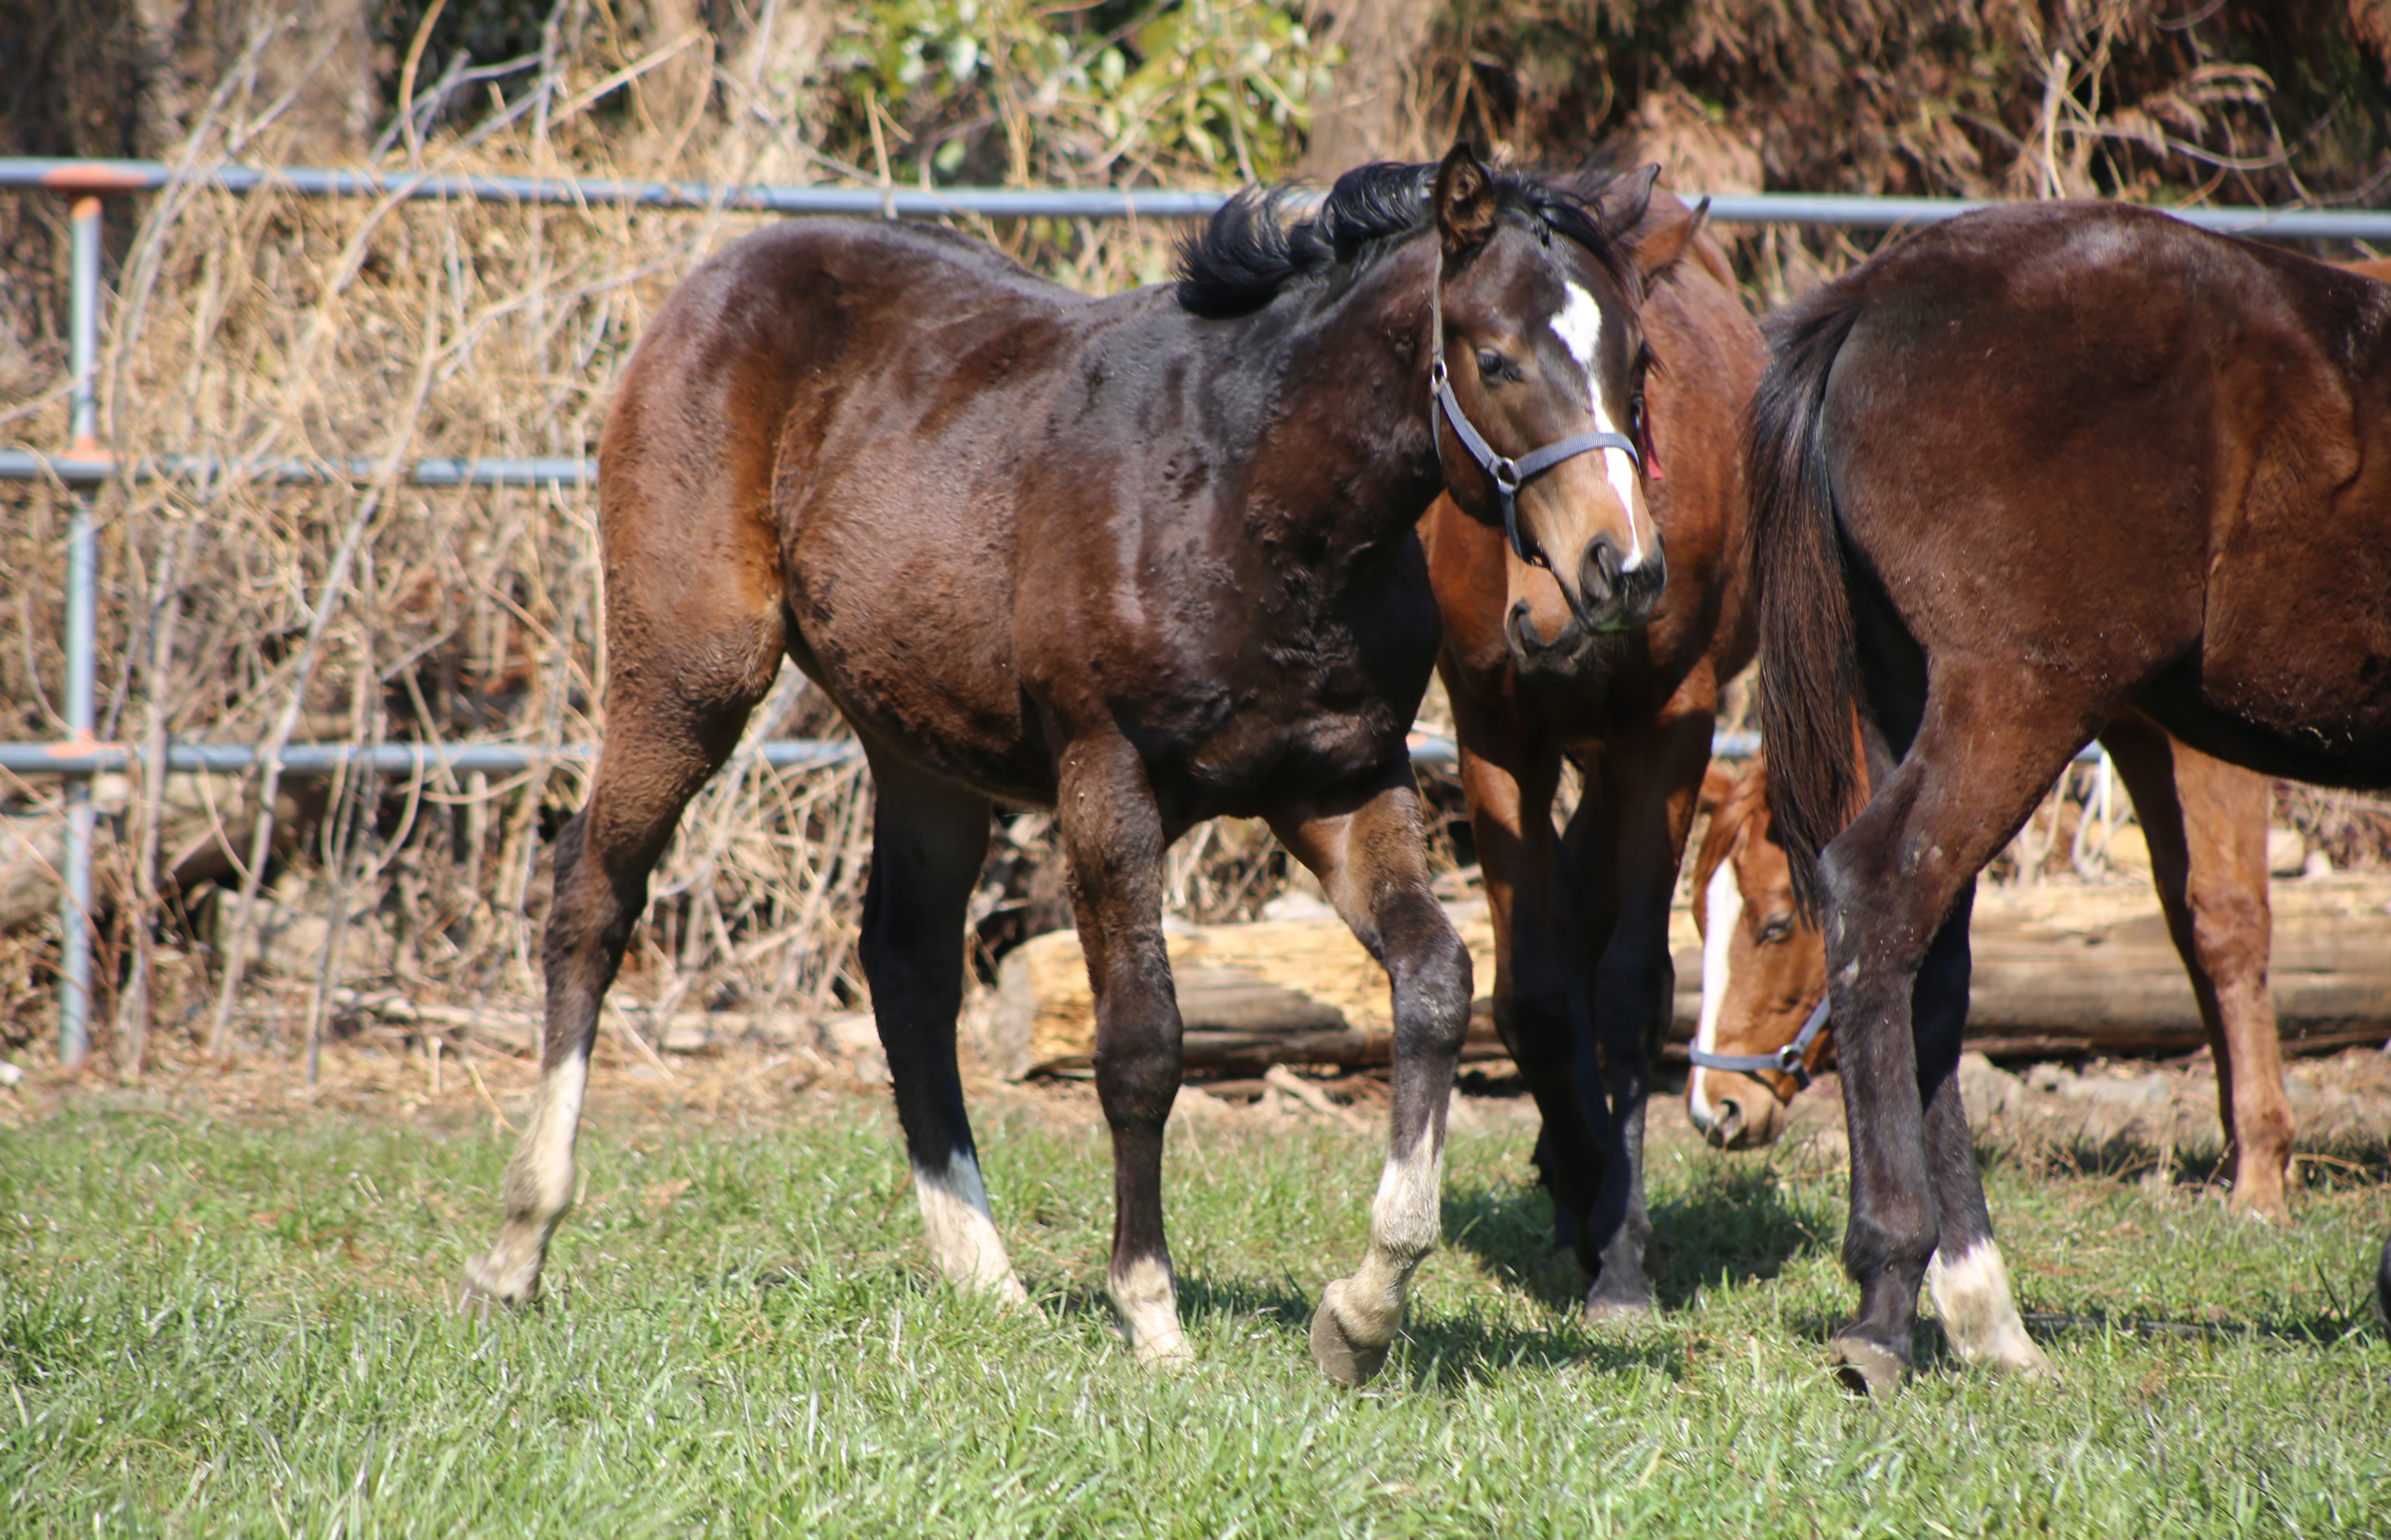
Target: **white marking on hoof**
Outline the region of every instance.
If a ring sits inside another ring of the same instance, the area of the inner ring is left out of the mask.
[[[1193,1354],[1186,1342],[1176,1308],[1175,1283],[1170,1268],[1153,1258],[1140,1258],[1108,1279],[1108,1288],[1128,1341],[1141,1362],[1164,1367],[1192,1362]]]
[[[943,1275],[958,1288],[993,1294],[1008,1304],[1027,1303],[1027,1292],[1013,1271],[993,1221],[977,1160],[969,1153],[956,1153],[943,1170],[915,1165],[913,1172],[928,1245]]]
[[[575,1188],[575,1146],[588,1081],[588,1058],[575,1054],[544,1071],[533,1117],[501,1183],[505,1214],[499,1236],[489,1252],[468,1262],[461,1309],[485,1315],[491,1303],[512,1309],[536,1301],[547,1247],[559,1223],[573,1205]]]
[[[1964,1364],[2038,1378],[2054,1374],[2048,1358],[2026,1334],[2013,1299],[2010,1277],[1997,1245],[1988,1238],[1978,1240],[1956,1259],[1947,1260],[1940,1250],[1930,1262],[1927,1277],[1929,1292],[1951,1344]]]
[[[1391,1344],[1391,1337],[1372,1344],[1358,1339],[1345,1314],[1344,1303],[1351,1280],[1339,1279],[1328,1283],[1311,1324],[1309,1343],[1317,1366],[1334,1382],[1356,1389],[1365,1384],[1382,1369]]]

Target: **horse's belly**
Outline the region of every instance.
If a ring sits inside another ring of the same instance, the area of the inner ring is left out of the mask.
[[[788,577],[789,609],[812,664],[808,670],[863,736],[936,772],[1007,801],[1049,802],[1054,794],[1053,763],[1015,672],[1002,566],[976,541],[957,537],[953,525],[906,516],[905,511],[847,509],[834,527],[822,524],[798,537]]]

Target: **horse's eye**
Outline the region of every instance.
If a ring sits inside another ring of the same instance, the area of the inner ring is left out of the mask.
[[[1509,362],[1503,355],[1491,349],[1480,348],[1477,354],[1477,364],[1480,378],[1489,382],[1500,382],[1514,377],[1515,373]]]
[[[1645,395],[1639,391],[1631,399],[1629,404],[1630,434],[1640,440],[1644,434],[1646,428],[1647,405]]]
[[[1759,929],[1758,939],[1761,945],[1770,945],[1781,942],[1789,937],[1792,928],[1791,917],[1779,915],[1769,918]]]

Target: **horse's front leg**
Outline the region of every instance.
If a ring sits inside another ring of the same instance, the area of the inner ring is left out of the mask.
[[[1604,1158],[1587,1097],[1576,1079],[1578,1025],[1584,1014],[1577,947],[1560,942],[1566,929],[1551,808],[1560,760],[1558,749],[1511,731],[1511,724],[1455,689],[1452,695],[1461,744],[1460,768],[1493,924],[1495,973],[1492,988],[1494,1024],[1542,1116],[1534,1158],[1554,1205],[1556,1248],[1575,1250],[1600,1183]],[[1592,1273],[1592,1254],[1582,1259]]]
[[[1430,890],[1420,801],[1408,760],[1389,764],[1369,782],[1307,800],[1271,818],[1279,838],[1317,875],[1338,912],[1390,975],[1394,1029],[1394,1075],[1388,1158],[1372,1208],[1369,1245],[1354,1275],[1329,1283],[1312,1324],[1310,1345],[1322,1370],[1343,1384],[1362,1385],[1381,1367],[1400,1325],[1411,1275],[1440,1238],[1441,1172],[1449,1101],[1472,997],[1471,959]]]
[[[1609,1112],[1603,1180],[1588,1216],[1588,1237],[1581,1251],[1594,1259],[1584,1309],[1589,1320],[1648,1315],[1654,1303],[1647,1255],[1651,1231],[1645,1193],[1644,1139],[1653,1068],[1674,1006],[1674,976],[1667,932],[1674,887],[1709,757],[1713,717],[1705,701],[1671,710],[1651,731],[1615,746],[1607,766],[1615,801],[1611,861],[1572,861],[1586,884],[1612,884],[1609,893],[1579,895],[1581,912],[1610,917],[1608,936],[1587,938],[1601,949],[1595,975],[1592,1014],[1602,1082],[1599,1102]]]
[[[1074,743],[1063,755],[1058,780],[1057,824],[1071,870],[1073,907],[1094,999],[1096,1018],[1095,1079],[1115,1150],[1116,1221],[1107,1285],[1129,1342],[1142,1361],[1175,1363],[1190,1357],[1177,1313],[1174,1275],[1165,1232],[1160,1184],[1164,1130],[1182,1079],[1182,1027],[1161,923],[1163,858],[1169,841],[1142,760],[1125,739],[1108,737]]]

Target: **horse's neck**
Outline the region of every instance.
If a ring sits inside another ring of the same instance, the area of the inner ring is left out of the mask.
[[[1429,425],[1425,351],[1428,328],[1428,293],[1433,276],[1433,237],[1392,255],[1277,337],[1255,365],[1278,382],[1262,409],[1264,427],[1247,484],[1249,517],[1278,527],[1260,531],[1272,537],[1336,551],[1364,553],[1408,534],[1442,485]],[[1311,393],[1333,394],[1334,400],[1313,400]]]

